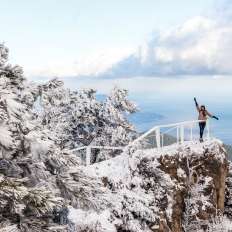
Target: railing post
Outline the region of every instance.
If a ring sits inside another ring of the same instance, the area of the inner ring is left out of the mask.
[[[210,139],[210,127],[209,120],[206,121],[207,135],[207,139]]]
[[[161,137],[161,146],[163,149],[164,145],[164,134],[162,134]]]
[[[161,146],[160,141],[160,129],[159,126],[156,130],[156,140],[157,148],[160,149],[160,144]]]
[[[180,130],[180,135],[181,143],[185,142],[184,141],[184,125],[181,125]]]
[[[190,141],[193,141],[193,125],[191,123],[190,132]]]
[[[86,151],[86,166],[90,165],[91,151],[91,147],[89,146],[87,146]]]

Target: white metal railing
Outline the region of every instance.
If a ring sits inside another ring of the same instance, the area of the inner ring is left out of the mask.
[[[73,149],[73,150],[70,151],[74,152],[84,150],[86,150],[85,165],[90,165],[91,163],[91,157],[92,149],[108,150],[116,150],[123,151],[124,147],[118,147],[102,146],[93,146],[89,145],[91,146],[85,146]]]
[[[193,128],[201,122],[206,122],[206,131],[207,135],[206,136],[208,140],[210,137],[210,131],[209,120],[206,121],[202,120],[196,120],[194,121],[186,121],[177,123],[162,125],[156,126],[151,129],[136,139],[131,143],[128,145],[132,145],[136,143],[141,141],[146,138],[150,135],[154,133],[155,135],[156,145],[158,149],[163,147],[164,145],[164,138],[165,134],[169,134],[167,133],[173,130],[176,130],[176,142],[177,144],[182,143],[186,140],[192,141],[193,139]],[[189,129],[190,131],[190,137],[189,139],[185,139],[185,129]],[[161,133],[161,129],[167,129],[165,128],[170,128],[165,131],[162,131],[162,133]]]
[[[174,130],[175,134],[174,138],[176,138],[176,144],[181,144],[185,141],[193,141],[193,128],[197,126],[200,122],[206,122],[203,120],[196,120],[194,121],[187,121],[171,124],[162,125],[156,126],[151,129],[124,147],[99,146],[90,146],[92,145],[80,147],[72,150],[70,151],[75,152],[83,150],[86,150],[85,164],[88,165],[92,164],[91,163],[91,157],[92,149],[109,150],[114,150],[123,151],[126,147],[135,145],[137,143],[142,141],[150,136],[154,136],[154,140],[156,144],[156,148],[159,149],[167,145],[164,144],[164,136]],[[206,136],[208,140],[210,137],[210,131],[209,120],[207,120],[206,123]],[[186,138],[185,134],[187,129],[189,129],[189,138]],[[163,131],[162,132],[163,129],[167,129]]]

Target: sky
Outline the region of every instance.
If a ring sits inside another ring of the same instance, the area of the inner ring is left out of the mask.
[[[144,119],[143,131],[154,124],[156,114],[164,116],[165,123],[197,118],[194,106],[193,98],[197,97],[201,103],[206,104],[220,119],[220,123],[212,122],[219,137],[232,145],[230,128],[232,115],[231,107],[232,101],[232,0],[35,0],[0,0],[0,22],[1,28],[0,39],[10,50],[9,62],[13,64],[18,64],[22,66],[28,79],[38,82],[43,82],[58,76],[70,89],[93,88],[101,94],[107,94],[116,85],[129,90],[130,98],[137,102]]]
[[[27,0],[0,0],[0,4],[1,12],[0,16],[1,30],[1,37],[0,41],[4,42],[10,49],[10,58],[13,63],[18,63],[24,67],[25,73],[28,77],[45,76],[73,76],[98,74],[110,69],[112,65],[122,60],[129,55],[138,53],[142,46],[152,41],[154,36],[161,31],[167,31],[179,25],[183,25],[188,20],[201,15],[208,15],[216,5],[215,0],[196,0],[192,1],[180,0],[98,0],[39,0],[35,1]],[[115,70],[116,76],[119,71]],[[160,51],[161,57],[163,51]]]
[[[67,86],[74,89],[89,87],[97,89],[102,93],[107,93],[115,85],[127,88],[133,94],[141,95],[145,93],[159,93],[166,97],[194,93],[203,96],[211,97],[212,93],[218,98],[232,96],[231,92],[228,88],[232,82],[232,1],[228,0],[143,0],[101,0],[95,1],[91,0],[39,0],[35,1],[27,0],[0,0],[1,12],[0,16],[1,30],[1,41],[10,48],[10,63],[21,65],[24,69],[25,74],[30,80],[43,81],[56,77],[62,78]],[[206,87],[210,91],[205,91]]]

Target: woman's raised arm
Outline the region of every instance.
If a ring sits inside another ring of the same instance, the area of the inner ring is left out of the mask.
[[[200,112],[200,108],[197,101],[195,97],[194,96],[194,101],[198,112]]]

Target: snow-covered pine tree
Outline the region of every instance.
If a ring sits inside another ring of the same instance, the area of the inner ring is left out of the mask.
[[[40,94],[41,110],[40,119],[45,130],[52,131],[53,140],[57,142],[63,150],[64,147],[69,149],[81,146],[92,145],[125,146],[136,136],[136,132],[134,128],[127,119],[126,114],[134,113],[137,109],[135,105],[130,101],[128,99],[128,91],[121,89],[115,87],[107,98],[103,102],[96,100],[96,92],[92,89],[86,89],[78,91],[71,91],[64,87],[64,83],[56,79],[54,79],[40,86]],[[98,159],[106,159],[109,154],[109,151],[103,151]],[[93,163],[95,160],[99,150],[95,150],[93,157]]]
[[[56,179],[70,167],[78,164],[78,159],[72,155],[61,151],[48,136],[48,133],[42,130],[36,115],[33,111],[33,106],[39,94],[39,89],[36,85],[28,83],[24,78],[22,68],[8,64],[8,50],[2,43],[0,46],[0,227],[2,231],[22,231],[27,232],[62,231],[66,231],[66,228],[57,226],[61,220],[64,225],[67,221],[59,219],[67,217],[67,210],[65,210],[66,201],[61,196],[60,190],[57,186]]]
[[[39,102],[40,104],[38,108],[39,114],[38,120],[40,121],[43,127],[44,131],[48,131],[51,132],[50,137],[58,145],[63,148],[70,139],[71,135],[71,130],[69,122],[68,124],[68,119],[71,116],[70,111],[70,92],[64,88],[64,83],[55,78],[47,83],[39,86],[40,91],[39,98],[40,96]]]
[[[87,89],[79,91],[71,91],[64,87],[64,82],[54,79],[47,83],[40,86],[41,106],[41,110],[40,119],[45,130],[52,131],[53,139],[55,141],[59,144],[61,148],[73,148],[81,146],[89,145],[93,140],[97,136],[98,136],[101,130],[101,125],[103,124],[102,119],[99,114],[101,106],[100,102],[97,101],[95,95],[95,91],[91,89]]]
[[[134,126],[130,124],[126,116],[126,114],[136,113],[137,109],[136,105],[128,99],[128,90],[122,89],[115,87],[110,94],[103,103],[103,106],[100,113],[105,122],[105,127],[101,137],[97,137],[96,140],[99,143],[103,145],[116,146],[124,146],[128,144],[131,140],[135,138],[136,132]]]
[[[103,118],[104,123],[104,127],[102,130],[101,136],[97,136],[92,143],[105,146],[109,146],[122,147],[127,145],[131,141],[137,137],[137,133],[133,125],[127,120],[127,115],[137,112],[138,110],[135,104],[128,99],[128,91],[124,89],[121,89],[117,87],[114,87],[110,94],[106,98],[104,102],[102,103],[102,107],[100,112],[101,118]],[[111,152],[103,150],[95,154],[97,160],[104,160],[109,158],[118,154],[118,151],[111,151]]]

